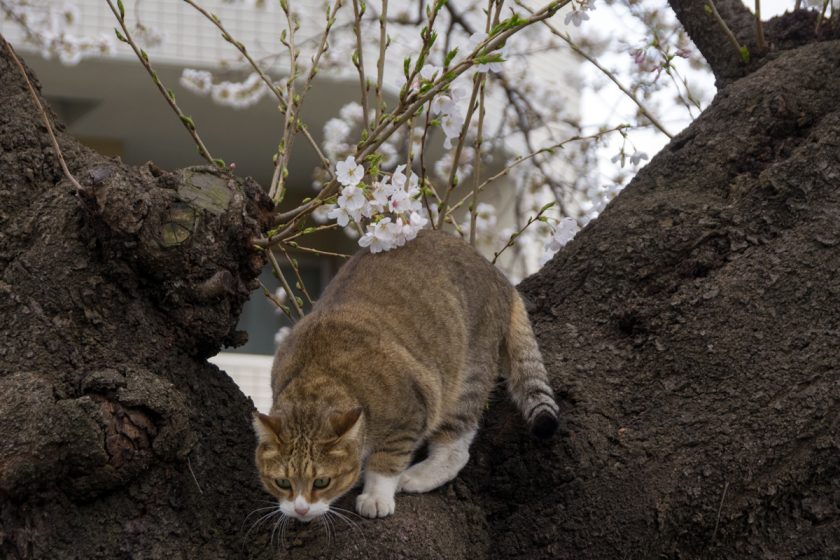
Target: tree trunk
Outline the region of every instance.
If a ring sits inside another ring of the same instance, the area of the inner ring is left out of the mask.
[[[493,401],[472,451],[471,461],[455,482],[424,496],[398,496],[395,516],[336,527],[330,539],[320,524],[290,525],[281,537],[246,515],[266,503],[253,466],[248,401],[225,375],[202,359],[235,338],[235,319],[261,263],[248,252],[248,238],[264,224],[269,208],[255,187],[203,169],[166,173],[149,166],[135,169],[92,153],[62,135],[62,149],[85,190],[78,198],[61,175],[41,123],[21,80],[0,48],[0,189],[2,353],[0,419],[0,554],[10,558],[470,558],[840,558],[840,275],[840,71],[840,41],[824,41],[769,55],[755,71],[730,83],[696,122],[672,141],[605,210],[540,272],[522,284],[565,420],[567,433],[548,442],[533,441],[503,392]]]

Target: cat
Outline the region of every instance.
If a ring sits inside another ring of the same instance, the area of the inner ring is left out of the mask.
[[[505,375],[509,392],[536,436],[549,438],[556,430],[558,409],[522,299],[503,274],[463,240],[447,233],[427,229],[399,249],[377,254],[362,250],[341,268],[310,313],[297,323],[277,351],[272,368],[273,405],[268,415],[255,412],[253,424],[257,437],[256,462],[263,486],[278,499],[281,513],[307,522],[330,511],[330,504],[354,486],[364,472],[364,488],[355,501],[358,514],[371,518],[388,516],[395,511],[395,492],[427,492],[453,479],[468,462],[470,446],[491,391],[500,372]],[[410,466],[413,454],[423,442],[428,443],[428,458]]]

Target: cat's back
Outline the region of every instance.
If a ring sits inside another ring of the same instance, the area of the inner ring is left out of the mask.
[[[512,287],[502,273],[462,239],[451,234],[437,230],[422,230],[418,236],[401,247],[390,251],[373,254],[367,251],[359,252],[345,264],[322,295],[318,306],[323,308],[345,304],[351,301],[376,301],[380,305],[396,304],[412,307],[412,302],[417,303],[443,298],[450,299],[454,296],[465,306],[470,307],[471,300],[500,298],[507,299]]]

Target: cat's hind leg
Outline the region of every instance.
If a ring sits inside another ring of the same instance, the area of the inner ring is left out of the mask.
[[[455,436],[447,432],[438,432],[429,438],[429,453],[426,459],[412,466],[402,473],[399,482],[398,490],[413,493],[423,493],[434,489],[455,478],[460,471],[467,463],[469,459],[469,448],[477,430],[474,428]]]

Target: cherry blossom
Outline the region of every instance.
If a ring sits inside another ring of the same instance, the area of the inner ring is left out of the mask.
[[[336,175],[339,182],[345,186],[354,186],[360,183],[365,174],[365,171],[363,166],[356,163],[354,156],[347,156],[347,158],[343,161],[338,162],[336,166]]]

